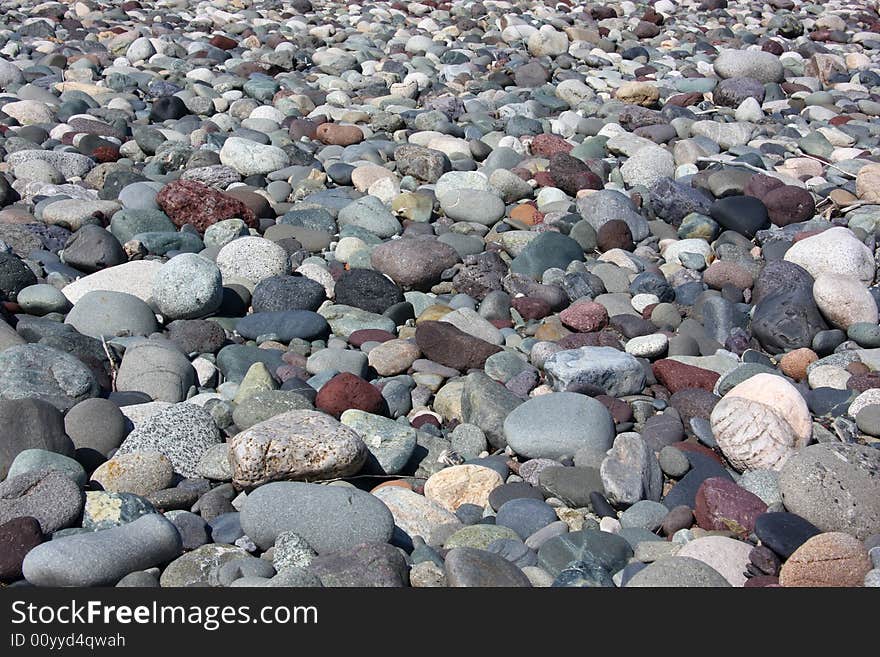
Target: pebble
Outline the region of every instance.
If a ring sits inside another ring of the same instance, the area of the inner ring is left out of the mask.
[[[635,583],[770,585],[806,537],[785,536],[741,559],[765,517],[793,513],[814,528],[866,540],[878,531],[872,481],[878,421],[876,259],[878,169],[876,43],[863,16],[836,0],[817,7],[779,0],[757,10],[733,2],[600,6],[578,13],[564,7],[476,6],[313,7],[303,0],[278,13],[264,1],[179,7],[143,0],[118,9],[79,4],[66,11],[12,2],[3,15],[7,36],[0,61],[5,169],[0,185],[0,414],[9,437],[0,448],[0,476],[12,482],[46,469],[77,488],[57,509],[103,508],[112,533],[160,510],[179,520],[187,554],[136,560],[106,583],[128,586],[455,585],[625,586]],[[733,535],[736,558],[714,570],[676,551],[703,540],[705,530]],[[290,549],[317,552],[319,562],[272,570],[276,536],[292,531]],[[19,586],[22,553],[13,551],[7,582]],[[459,549],[479,550],[452,570]],[[673,542],[653,541],[658,526]]]
[[[22,565],[25,580],[36,586],[103,586],[114,585],[125,576],[135,571],[143,570],[166,563],[176,558],[182,547],[180,535],[174,525],[159,514],[154,513],[145,515],[127,524],[101,531],[65,536],[37,546],[27,554]]]

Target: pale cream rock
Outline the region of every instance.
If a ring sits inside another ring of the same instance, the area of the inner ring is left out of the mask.
[[[483,507],[487,504],[490,492],[495,488],[503,484],[503,480],[497,472],[489,468],[476,465],[457,465],[442,470],[430,476],[424,486],[425,497],[436,502],[453,513],[461,504],[473,504]]]

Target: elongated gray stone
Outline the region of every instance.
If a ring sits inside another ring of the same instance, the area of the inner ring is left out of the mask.
[[[161,514],[148,514],[130,523],[111,529],[62,537],[39,545],[28,553],[23,562],[23,572],[26,580],[37,586],[103,586],[114,585],[128,573],[153,567],[174,559],[181,551],[181,539],[176,527]]]

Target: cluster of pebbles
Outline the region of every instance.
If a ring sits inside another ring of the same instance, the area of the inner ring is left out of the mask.
[[[0,0],[0,582],[6,586],[385,586],[732,587],[880,586],[880,358],[876,242],[880,229],[880,19],[874,1],[658,0],[620,3],[444,0],[345,3],[328,0],[80,0],[70,3]]]

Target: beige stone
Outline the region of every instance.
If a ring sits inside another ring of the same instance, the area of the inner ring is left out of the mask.
[[[872,203],[876,203],[880,202],[880,164],[870,164],[861,168],[858,172],[856,180],[856,193],[859,199]]]
[[[294,410],[273,417],[255,425],[233,437],[230,443],[230,463],[233,469],[233,481],[240,486],[256,486],[275,480],[294,480],[315,481],[351,475],[358,472],[367,458],[367,448],[358,434],[325,413],[311,410]]]
[[[390,340],[375,347],[368,353],[368,363],[379,374],[383,376],[391,376],[406,372],[420,355],[420,350],[416,344],[407,340]]]
[[[865,575],[872,567],[872,563],[863,543],[849,534],[838,532],[829,532],[812,537],[797,549],[786,562],[781,569],[779,580],[782,587],[859,587],[863,585]]]
[[[453,512],[463,504],[474,504],[482,507],[487,504],[490,492],[503,483],[502,476],[492,469],[476,465],[458,465],[444,469],[430,476],[425,485],[425,497],[436,502],[448,510]]]
[[[688,542],[680,549],[675,556],[693,558],[706,564],[718,572],[734,587],[742,587],[747,579],[744,573],[749,562],[749,555],[753,546],[747,543],[723,536],[708,536]]]
[[[461,523],[455,514],[445,508],[441,504],[411,490],[395,486],[386,486],[374,491],[373,495],[381,500],[390,509],[396,525],[411,537],[420,536],[427,541],[432,529],[440,525]]]
[[[101,485],[105,491],[131,493],[143,496],[147,495],[170,486],[174,475],[174,469],[172,463],[165,455],[158,452],[142,451],[136,451],[125,454],[120,454],[100,465],[92,474],[91,479]]]
[[[807,444],[812,434],[812,420],[806,403],[798,391],[785,378],[763,373],[751,377],[731,390],[714,408],[710,417],[712,429],[720,448],[732,465],[740,471],[762,468],[779,470],[788,458],[799,448]]]
[[[625,103],[640,105],[647,107],[656,103],[659,98],[659,90],[654,85],[644,82],[626,82],[617,89],[616,94],[617,99]]]
[[[828,321],[836,328],[847,330],[851,324],[862,322],[877,324],[878,320],[878,310],[874,298],[862,282],[849,276],[834,274],[823,274],[815,279],[813,286],[813,295],[819,309]]]

